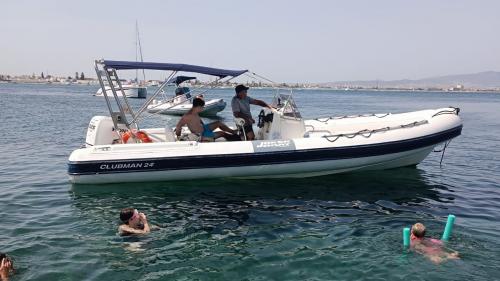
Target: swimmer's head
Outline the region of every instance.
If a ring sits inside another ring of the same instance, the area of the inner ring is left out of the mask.
[[[411,229],[411,234],[417,238],[424,238],[426,229],[425,226],[421,223],[417,223],[413,225]]]
[[[125,208],[121,210],[120,215],[120,219],[123,223],[128,224],[129,220],[133,218],[135,213],[138,212],[133,208]]]

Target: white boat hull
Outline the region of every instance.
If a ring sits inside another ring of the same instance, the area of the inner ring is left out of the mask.
[[[356,171],[377,170],[417,165],[437,146],[461,134],[462,124],[460,117],[449,109],[440,109],[391,115],[384,118],[378,116],[336,119],[332,122],[319,120],[306,120],[306,126],[317,127],[313,132],[306,133],[307,137],[288,139],[200,143],[195,141],[175,142],[162,142],[131,144],[98,145],[76,150],[70,156],[68,170],[71,182],[86,184],[157,181],[234,177],[243,178],[282,177],[306,177]],[[154,138],[160,138],[162,129],[144,130]],[[402,125],[395,129],[375,130],[379,128],[395,127],[395,123]],[[362,127],[373,131],[369,133],[359,133]],[[342,136],[337,138],[332,132],[339,132]],[[350,133],[346,132],[346,128],[350,128]]]
[[[70,181],[74,183],[93,184],[124,182],[176,181],[177,180],[232,177],[239,178],[297,178],[320,176],[341,173],[358,171],[379,170],[416,165],[422,161],[433,150],[433,146],[406,152],[387,155],[343,160],[332,160],[308,162],[252,166],[236,167],[194,169],[184,170],[159,171],[122,173],[114,174],[78,175],[70,175]]]
[[[139,86],[135,86],[123,85],[123,90],[127,98],[146,98],[147,96],[147,88],[145,87]],[[112,97],[113,95],[112,91],[107,85],[106,88],[106,92],[108,96]],[[94,96],[98,96],[103,97],[104,96],[101,88],[100,87]],[[122,97],[123,95],[121,91],[116,91],[117,96]]]

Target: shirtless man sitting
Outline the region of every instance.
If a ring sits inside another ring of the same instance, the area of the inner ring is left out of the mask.
[[[203,111],[203,108],[205,104],[204,100],[198,97],[193,99],[193,107],[181,118],[177,124],[175,131],[178,138],[181,134],[183,125],[187,125],[190,131],[195,134],[201,136],[200,141],[213,141],[218,138],[223,137],[227,140],[238,139],[237,132],[236,130],[233,130],[220,121],[216,121],[208,124],[204,124],[200,118],[199,113]],[[219,129],[222,131],[213,132],[217,129]]]

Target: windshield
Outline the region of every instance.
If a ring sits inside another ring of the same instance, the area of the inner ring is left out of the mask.
[[[291,93],[290,94],[286,93],[277,93],[274,98],[273,101],[272,106],[277,108],[280,111],[282,111],[284,116],[286,116],[298,118],[302,118],[300,113]]]

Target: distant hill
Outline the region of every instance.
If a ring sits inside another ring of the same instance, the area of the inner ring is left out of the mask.
[[[321,85],[331,87],[368,87],[391,88],[447,88],[455,86],[459,84],[464,86],[466,88],[479,88],[483,89],[500,88],[500,72],[494,71],[479,72],[481,73],[468,74],[452,75],[426,78],[422,79],[414,80],[407,79],[387,81],[381,80],[357,81],[342,81],[322,83]]]

